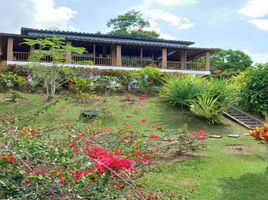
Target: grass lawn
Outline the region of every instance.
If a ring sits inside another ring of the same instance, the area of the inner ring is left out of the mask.
[[[136,101],[133,103],[126,101],[124,96],[113,96],[107,98],[104,103],[103,97],[97,97],[97,100],[89,104],[81,104],[73,103],[71,99],[67,100],[63,97],[57,97],[59,103],[40,116],[37,121],[32,123],[33,126],[52,128],[51,134],[56,137],[64,136],[68,132],[60,125],[67,127],[78,123],[82,130],[90,127],[116,129],[125,126],[132,127],[140,133],[149,134],[151,129],[154,124],[161,124],[167,129],[172,129],[181,128],[184,124],[188,124],[189,130],[194,131],[204,130],[210,134],[224,135],[223,139],[218,140],[214,139],[208,139],[208,149],[202,156],[200,155],[193,158],[184,160],[175,158],[170,158],[169,162],[163,162],[156,166],[148,168],[146,173],[142,177],[138,179],[138,182],[145,185],[145,190],[150,191],[155,191],[159,190],[169,193],[178,193],[187,196],[191,199],[212,200],[216,199],[235,200],[254,200],[252,199],[264,200],[268,199],[268,178],[265,174],[267,164],[265,156],[265,147],[247,136],[242,136],[238,139],[228,138],[224,136],[229,133],[235,133],[242,134],[248,131],[225,118],[222,119],[223,124],[219,126],[211,126],[202,120],[195,117],[188,113],[166,106],[156,97],[151,97],[142,102],[135,96]],[[21,103],[9,103],[2,101],[9,94],[0,94],[0,114],[8,113],[17,116],[33,113],[45,105],[45,96],[39,95],[21,94],[28,99]],[[87,122],[79,120],[80,113],[85,110],[97,110],[101,111],[101,118],[91,122]],[[227,150],[228,145],[241,145],[249,147],[239,152],[239,146],[233,150]]]

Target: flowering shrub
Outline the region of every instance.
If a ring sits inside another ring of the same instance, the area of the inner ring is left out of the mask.
[[[249,132],[251,136],[257,140],[258,140],[262,141],[268,145],[268,118],[267,118],[265,123],[262,127],[258,127],[254,130],[252,130]]]
[[[179,154],[185,154],[193,152],[201,151],[205,149],[206,148],[206,144],[205,140],[207,139],[207,135],[205,131],[195,132],[190,133],[188,130],[186,125],[181,129],[179,129],[175,132],[167,132],[166,135],[173,136],[173,142],[167,146],[167,150],[172,149],[176,150]]]
[[[145,148],[143,143],[137,134],[132,131],[125,132],[123,129],[117,132],[109,130],[101,129],[83,133],[79,135],[68,135],[66,139],[56,140],[52,139],[40,131],[25,128],[18,131],[15,130],[10,137],[10,132],[5,133],[0,141],[0,165],[1,169],[0,174],[1,179],[0,186],[0,198],[26,198],[33,199],[40,198],[44,196],[48,198],[90,198],[110,199],[118,197],[131,189],[136,196],[142,195],[132,179],[135,177],[139,170],[139,166],[149,163],[150,154]],[[109,145],[110,141],[113,145]]]

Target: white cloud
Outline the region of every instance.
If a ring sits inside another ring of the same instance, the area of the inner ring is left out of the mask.
[[[268,31],[268,19],[253,19],[248,21],[253,24],[259,28],[260,29],[266,31]]]
[[[264,18],[267,16],[268,16],[268,1],[266,0],[249,0],[245,6],[238,11],[240,13],[250,18],[248,21],[248,22],[253,24],[258,28],[261,30],[268,31],[268,19]]]
[[[21,1],[15,0],[1,0],[0,13],[1,13],[0,28],[0,32],[9,32],[18,33],[21,27],[44,28],[51,28],[66,29],[71,30],[75,28],[70,25],[70,20],[75,16],[76,12],[72,9],[67,7],[59,6],[55,6],[55,0],[25,0]]]
[[[151,19],[149,21],[150,25],[151,26],[147,28],[144,30],[150,31],[154,31],[160,34],[160,37],[164,39],[170,40],[174,40],[177,39],[173,36],[168,34],[161,31],[159,26],[157,22],[155,20]]]
[[[64,7],[56,7],[55,4],[54,0],[30,0],[33,2],[34,8],[34,19],[36,26],[41,27],[56,27],[60,29],[70,29],[69,21],[73,18],[76,13],[77,12],[71,9],[72,8]]]
[[[244,50],[244,52],[250,56],[256,65],[256,63],[268,63],[268,52],[255,52],[247,50]]]
[[[163,21],[173,26],[174,26],[180,30],[188,29],[192,27],[194,25],[189,19],[180,17],[173,14],[169,12],[166,12],[162,10],[158,9],[151,9],[146,12],[146,15],[150,17],[150,19],[154,20],[155,21]]]
[[[147,4],[159,4],[167,6],[177,5],[190,4],[198,2],[197,0],[144,0],[144,3]]]
[[[252,18],[261,18],[266,16],[267,14],[268,16],[268,1],[266,0],[249,0],[244,7],[239,10],[239,14],[240,13]]]

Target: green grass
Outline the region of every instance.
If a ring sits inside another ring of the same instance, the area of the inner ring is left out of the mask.
[[[103,102],[103,97],[98,97],[97,101],[91,104],[85,105],[73,103],[71,100],[66,101],[64,97],[57,97],[59,103],[43,114],[31,125],[35,126],[56,127],[62,124],[66,126],[79,123],[83,130],[90,127],[115,129],[124,126],[134,127],[139,133],[150,133],[150,130],[154,124],[161,124],[167,129],[172,129],[181,128],[184,124],[188,124],[189,129],[197,131],[204,130],[210,134],[216,134],[224,136],[222,140],[208,139],[208,149],[204,154],[193,159],[185,160],[172,160],[163,163],[151,169],[147,169],[145,175],[137,180],[145,186],[145,190],[150,191],[156,191],[161,190],[167,193],[177,193],[187,196],[191,199],[210,200],[252,200],[254,199],[263,200],[268,198],[268,177],[265,173],[267,164],[265,159],[265,147],[247,136],[242,136],[238,139],[227,138],[225,135],[229,133],[236,133],[242,134],[248,131],[227,119],[222,119],[223,124],[212,127],[201,119],[197,118],[189,113],[166,106],[156,97],[147,98],[145,102],[136,101],[133,105],[124,101],[124,96],[113,96],[107,98],[107,102]],[[3,98],[9,94],[0,94],[0,114],[8,113],[16,116],[27,115],[34,112],[47,104],[44,100],[47,97],[40,95],[22,94],[29,100],[21,104],[9,103],[3,102]],[[88,122],[79,120],[79,116],[82,110],[92,110],[106,110],[102,117],[92,122]],[[256,149],[254,152],[249,154],[235,154],[226,151],[226,145],[239,145],[248,145]],[[61,128],[50,132],[58,137],[67,133]],[[145,123],[140,122],[141,119],[147,119]],[[131,119],[126,117],[131,115]]]

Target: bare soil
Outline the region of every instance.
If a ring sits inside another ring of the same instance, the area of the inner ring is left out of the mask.
[[[238,144],[236,145],[228,145],[225,147],[225,151],[228,153],[235,154],[254,154],[252,153],[256,152],[256,148],[253,147],[248,145],[242,145]]]

